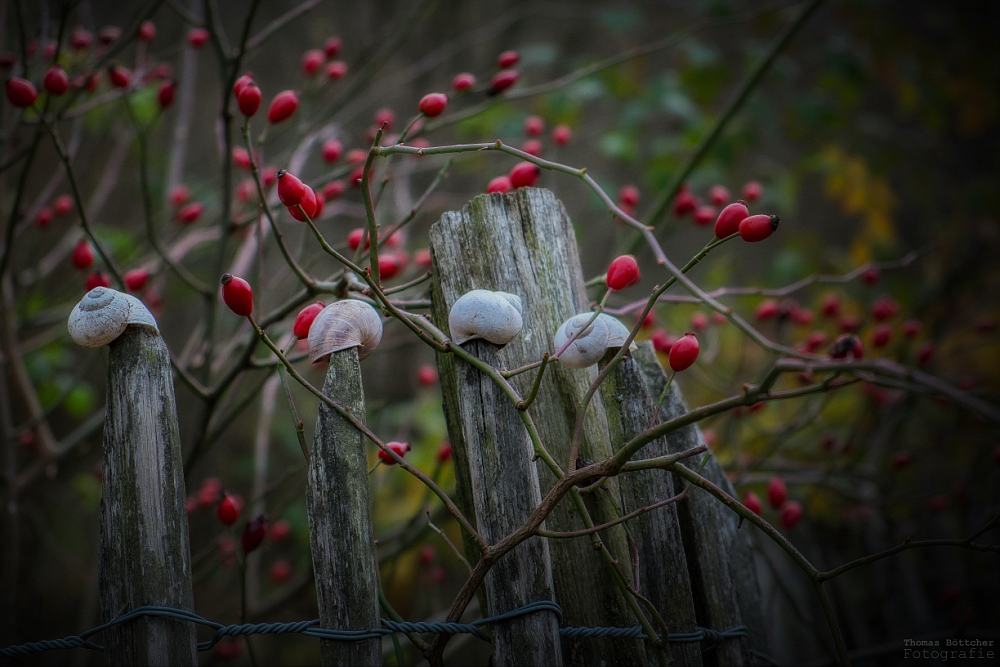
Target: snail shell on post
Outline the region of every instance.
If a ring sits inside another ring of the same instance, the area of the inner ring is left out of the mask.
[[[89,291],[73,309],[68,320],[68,330],[73,341],[82,346],[93,348],[101,347],[112,342],[131,324],[150,328],[158,334],[159,330],[155,319],[144,304],[137,298],[110,288],[98,286]]]
[[[618,349],[624,344],[630,333],[629,329],[617,319],[604,313],[600,313],[591,325],[577,335],[569,346],[558,358],[561,362],[573,368],[586,368],[595,364],[605,355],[608,349]],[[555,333],[553,344],[556,350],[561,349],[573,334],[581,330],[594,315],[590,312],[574,315],[563,323]],[[628,349],[632,350],[638,349],[633,342]]]
[[[516,295],[500,291],[472,290],[458,299],[449,313],[449,328],[453,339],[458,345],[479,337],[499,346],[506,345],[518,335],[523,327],[521,298]]]
[[[345,299],[329,304],[314,319],[308,335],[308,357],[310,362],[322,360],[332,353],[357,346],[359,359],[365,359],[378,345],[382,336],[383,327],[381,318],[375,309],[366,302],[355,299]]]

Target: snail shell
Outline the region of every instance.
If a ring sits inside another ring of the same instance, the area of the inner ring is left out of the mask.
[[[383,327],[381,318],[375,309],[368,303],[357,299],[344,299],[332,303],[324,308],[316,317],[312,324],[307,338],[308,346],[308,357],[310,362],[322,360],[332,353],[357,346],[359,359],[365,359],[378,345],[382,336]]]
[[[453,339],[458,345],[477,338],[484,339],[496,345],[506,345],[520,333],[523,325],[521,300],[519,296],[501,291],[472,290],[459,298],[451,309],[449,317],[449,328]]]
[[[577,335],[569,346],[558,358],[561,362],[573,368],[586,368],[595,364],[605,355],[608,349],[618,349],[624,344],[630,333],[629,329],[617,319],[604,313],[600,313],[591,325]],[[583,328],[593,316],[592,311],[572,316],[559,327],[554,336],[553,345],[556,350],[561,349],[573,334]],[[629,349],[634,350],[638,348],[633,342]]]
[[[68,320],[68,330],[73,341],[82,346],[94,348],[101,347],[112,342],[131,324],[149,327],[158,334],[159,330],[155,319],[143,303],[137,298],[110,288],[98,286],[89,291],[73,309]]]

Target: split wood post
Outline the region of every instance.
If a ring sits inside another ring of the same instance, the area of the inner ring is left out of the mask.
[[[500,290],[516,294],[522,298],[524,327],[522,333],[499,352],[499,367],[512,368],[540,359],[545,352],[553,353],[552,339],[561,322],[589,308],[573,227],[562,204],[546,189],[522,188],[513,193],[482,195],[472,200],[460,211],[446,212],[430,231],[433,258],[432,311],[435,324],[446,332],[449,310],[459,296],[473,289]],[[633,626],[637,623],[609,569],[589,537],[549,540],[556,600],[562,608],[564,626]],[[596,367],[579,371],[555,362],[548,365],[536,400],[529,410],[541,440],[561,467],[567,464],[579,404],[596,375]],[[450,437],[454,451],[460,503],[473,508],[467,450],[474,444],[465,442],[460,403],[469,392],[459,381],[453,354],[437,355]],[[563,638],[561,642],[565,664],[646,665],[646,652],[640,639]],[[611,454],[606,416],[600,396],[595,396],[588,409],[580,457],[595,461]],[[628,580],[632,579],[631,559],[625,528],[619,524],[601,532],[599,537],[611,552]],[[586,503],[596,525],[617,517],[614,502],[619,502],[617,480],[607,481],[608,494],[591,494]],[[547,530],[570,531],[586,528],[570,498],[562,500],[544,523]],[[510,379],[522,397],[528,396],[537,370]],[[536,465],[543,494],[555,484],[556,476],[540,461]],[[492,416],[498,406],[489,404],[487,416]]]
[[[699,625],[720,631],[739,626],[745,626],[749,636],[721,641],[715,649],[718,665],[744,665],[759,662],[751,650],[767,656],[767,643],[762,619],[764,613],[757,576],[755,555],[751,548],[749,528],[738,529],[739,517],[705,490],[689,485],[675,475],[674,484],[677,489],[687,488],[688,496],[678,507]],[[668,377],[650,344],[646,341],[633,356],[652,396],[660,397]],[[707,454],[708,460],[702,468],[702,455],[686,460],[681,464],[696,471],[735,498],[735,491],[714,455]],[[700,429],[693,424],[668,433],[665,439],[669,454],[706,444]],[[659,420],[663,422],[687,413],[688,409],[675,380],[659,412]]]
[[[184,477],[178,423],[168,349],[155,328],[155,322],[146,310],[150,326],[130,323],[110,344],[107,384],[107,404],[103,446],[104,462],[102,487],[99,577],[103,623],[143,605],[158,605],[194,611]],[[189,622],[171,618],[143,616],[105,630],[106,660],[109,665],[197,665],[195,626]],[[117,294],[114,290],[106,290],[106,295]]]
[[[366,630],[380,627],[377,565],[372,521],[365,438],[361,432],[345,418],[324,403],[320,403],[314,445],[309,464],[307,499],[312,555],[321,625],[336,630]],[[331,353],[323,393],[364,420],[365,408],[358,347]],[[321,657],[324,665],[365,666],[382,664],[380,637],[355,642],[328,640],[321,641]]]

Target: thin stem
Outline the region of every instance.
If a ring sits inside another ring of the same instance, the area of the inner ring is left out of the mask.
[[[650,505],[642,507],[627,514],[610,521],[603,524],[575,531],[551,531],[543,529],[537,529],[536,534],[543,537],[550,538],[570,538],[588,535],[627,521],[632,518],[687,497],[686,490],[676,495]]]

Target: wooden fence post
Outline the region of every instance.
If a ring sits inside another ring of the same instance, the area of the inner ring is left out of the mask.
[[[151,315],[138,299],[106,288],[94,288],[79,303],[70,318],[69,327],[74,340],[91,348],[110,343],[107,389],[107,412],[104,434],[99,580],[103,623],[143,605],[159,605],[194,611],[182,458],[169,354]],[[190,622],[160,617],[139,617],[106,630],[106,661],[112,665],[196,665],[196,627]]]
[[[325,404],[321,403],[309,468],[307,501],[313,562],[321,624],[325,627],[340,630],[365,630],[380,627],[377,566],[372,521],[365,438],[350,422]],[[365,410],[358,346],[331,353],[323,393],[364,420]],[[324,665],[382,665],[380,637],[354,642],[322,640],[321,657]]]

